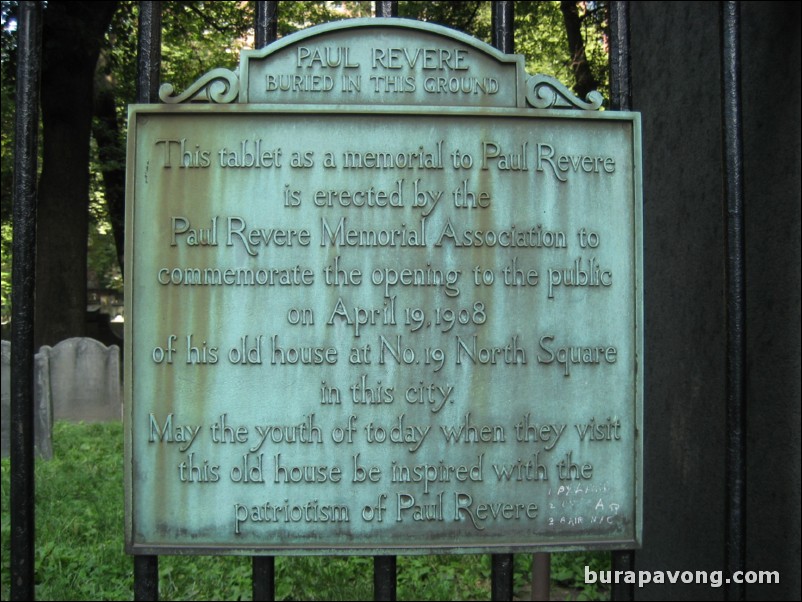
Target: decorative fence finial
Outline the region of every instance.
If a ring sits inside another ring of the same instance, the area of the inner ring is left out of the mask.
[[[597,110],[602,106],[603,96],[597,91],[591,91],[584,101],[572,93],[569,89],[556,79],[548,75],[538,74],[527,78],[526,97],[529,104],[538,109],[568,109]]]

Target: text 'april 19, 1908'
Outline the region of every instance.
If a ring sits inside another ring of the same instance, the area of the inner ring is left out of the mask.
[[[131,315],[129,358],[133,472],[132,549],[141,553],[171,549],[365,552],[458,547],[482,550],[535,546],[628,545],[637,537],[635,486],[639,450],[636,374],[639,349],[639,218],[633,119],[569,118],[520,110],[371,113],[364,110],[286,110],[243,105],[220,111],[140,108],[131,126],[136,138],[129,219]],[[326,86],[352,72],[409,78],[405,85],[426,86],[427,78],[466,78],[477,74],[471,49],[459,44],[438,49],[374,44],[355,49],[342,42],[327,46],[299,44],[276,59],[295,75],[319,79],[283,80],[279,69],[262,79],[266,86]]]

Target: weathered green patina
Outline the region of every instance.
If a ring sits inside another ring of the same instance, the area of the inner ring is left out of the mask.
[[[285,39],[262,51],[244,52],[238,73],[215,69],[181,97],[165,86],[161,97],[170,104],[132,106],[130,113],[128,181],[126,381],[127,547],[132,553],[409,553],[639,546],[641,526],[642,300],[640,122],[635,113],[596,112],[599,100],[581,101],[550,78],[525,75],[523,61],[451,30],[415,22],[375,19],[320,26]]]

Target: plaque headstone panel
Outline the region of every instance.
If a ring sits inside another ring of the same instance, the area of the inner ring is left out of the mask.
[[[96,422],[120,420],[122,407],[120,381],[120,351],[117,345],[107,346],[97,340],[87,337],[74,337],[61,341],[53,347],[45,345],[40,348],[40,353],[47,357],[49,392],[53,409],[53,420],[61,420]]]
[[[505,56],[482,43],[444,28],[396,20],[359,20],[309,29],[264,50],[244,53],[238,73],[215,69],[178,97],[166,86],[161,97],[176,104],[132,106],[129,125],[126,360],[127,546],[133,553],[405,553],[575,548],[632,548],[640,542],[642,363],[640,122],[638,114],[591,112],[599,100],[580,101],[550,78],[526,76],[520,56]],[[440,91],[429,91],[428,77],[442,79]]]
[[[50,391],[49,357],[42,348],[34,357],[34,449],[39,458],[51,459],[53,455],[52,435],[53,425],[53,412]],[[10,456],[11,418],[11,389],[10,385],[11,375],[11,341],[2,340],[0,348],[0,456],[4,458]]]

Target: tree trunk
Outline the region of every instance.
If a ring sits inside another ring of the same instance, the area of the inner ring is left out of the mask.
[[[584,99],[588,93],[598,88],[598,83],[591,71],[585,51],[585,44],[581,29],[582,22],[578,12],[577,1],[564,1],[560,3],[566,30],[571,60],[571,68],[575,77],[574,91],[580,98]]]
[[[113,86],[103,74],[96,74],[94,119],[92,132],[98,147],[98,156],[105,189],[105,197],[109,219],[112,229],[120,270],[123,274],[124,266],[125,188],[125,176],[126,154],[125,141],[121,134],[116,111],[116,99]]]
[[[37,213],[37,229],[35,345],[54,344],[67,337],[82,335],[85,330],[87,297],[86,290],[89,183],[89,151],[95,64],[117,2],[64,2],[51,0],[44,11],[43,30],[43,58],[41,92],[43,131],[43,157]]]

